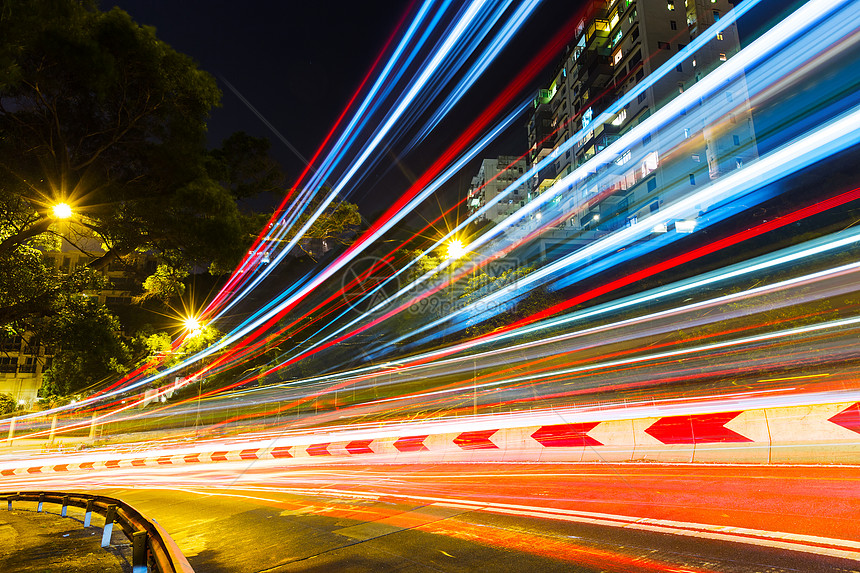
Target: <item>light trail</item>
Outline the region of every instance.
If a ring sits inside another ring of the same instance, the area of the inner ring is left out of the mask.
[[[394,228],[452,180],[522,113],[522,89],[537,73],[533,68],[516,76],[367,231],[325,268],[298,278],[247,317],[218,344],[152,377],[137,370],[101,394],[70,407],[19,417],[16,439],[79,438],[96,429],[108,440],[132,440],[74,456],[75,463],[141,460],[140,444],[164,456],[211,455],[223,450],[327,445],[352,440],[394,440],[427,434],[628,420],[632,417],[700,416],[744,409],[788,408],[858,401],[855,339],[860,323],[856,294],[858,229],[849,227],[793,246],[777,241],[753,258],[753,249],[793,225],[815,230],[815,216],[842,223],[860,193],[830,186],[820,191],[818,204],[793,198],[780,217],[738,228],[728,225],[738,212],[772,199],[782,188],[770,183],[789,182],[801,169],[820,170],[827,160],[860,142],[860,109],[846,96],[821,104],[799,119],[816,121],[795,132],[781,127],[767,134],[768,154],[689,192],[667,178],[665,207],[636,226],[613,232],[569,255],[541,263],[517,281],[445,316],[403,319],[411,304],[470,276],[456,269],[440,285],[431,276],[454,265],[447,261],[400,289],[391,287],[414,263],[403,265],[383,241],[403,247],[418,243],[427,226],[407,239]],[[422,4],[394,51],[382,67],[389,43],[365,78],[312,160],[318,176],[301,175],[288,208],[284,203],[223,290],[207,308],[208,316],[220,317],[267,277],[309,225],[312,201],[317,215],[373,175],[381,147],[408,134],[413,117],[429,117],[407,149],[433,130],[539,4],[534,0],[513,5],[470,3],[454,16],[445,2]],[[429,256],[450,237],[463,239],[481,269],[508,253],[526,259],[541,235],[572,213],[576,185],[608,184],[626,170],[615,163],[629,149],[635,165],[655,151],[667,172],[690,147],[682,135],[684,122],[704,121],[718,131],[739,106],[724,99],[743,73],[756,113],[791,112],[779,99],[793,90],[807,89],[827,65],[849,74],[858,36],[857,3],[813,1],[797,11],[498,226],[473,233],[465,232],[482,210],[453,225],[423,253]],[[502,308],[541,287],[556,288],[564,300],[507,322],[495,332],[466,337],[459,333],[490,317],[477,306],[497,302]],[[746,1],[599,116],[593,125],[605,122],[756,4]],[[351,289],[386,263],[396,266],[367,296],[389,288],[397,294],[363,315],[352,307]],[[650,240],[650,227],[706,211],[696,229],[721,234],[673,245],[679,234]],[[191,468],[159,473],[144,465],[120,469],[131,484],[177,476],[200,477]],[[683,268],[733,247],[750,251],[737,264],[713,270]],[[498,196],[497,201],[568,150],[585,132],[580,130]],[[0,459],[0,469],[20,468],[24,460],[41,465],[73,458],[21,453]],[[340,272],[359,257],[387,253],[351,279],[335,286]],[[570,30],[562,30],[531,61],[549,62]],[[1,476],[16,485],[49,482],[51,478],[34,474]],[[300,335],[276,360],[262,359],[262,351]],[[255,266],[261,249],[280,249],[268,270]],[[337,182],[324,198],[317,197],[325,173]],[[428,104],[448,84],[455,89],[437,108]],[[184,389],[162,383],[173,374],[188,376]],[[220,479],[238,479],[231,469],[206,468]],[[271,464],[273,483],[288,473],[283,465]],[[177,391],[181,393],[162,405],[138,407]],[[669,284],[651,288],[644,280],[658,275]],[[306,468],[319,462],[310,453],[296,464]],[[301,368],[341,370],[322,376]],[[50,430],[51,415],[69,412]],[[541,223],[522,223],[540,212]],[[277,371],[282,383],[266,385]],[[508,11],[518,17],[499,22]]]
[[[566,188],[570,183],[582,177],[581,173],[599,169],[599,165],[607,165],[614,161],[632,141],[636,141],[646,134],[667,125],[669,120],[678,117],[679,111],[685,109],[691,102],[695,102],[715,91],[726,79],[734,76],[748,66],[774,52],[791,59],[792,65],[799,66],[818,51],[825,50],[827,46],[815,39],[794,48],[795,52],[785,53],[777,51],[781,44],[787,38],[813,26],[828,13],[822,5],[808,5],[730,60],[733,66],[724,65],[650,118],[648,122],[636,128],[619,141],[553,187],[556,191]],[[553,199],[555,192],[551,189],[533,201],[486,234],[465,248],[469,251],[476,251],[479,247],[506,227]],[[554,157],[548,157],[537,166],[510,185],[505,193],[500,194],[494,201],[499,201],[508,193],[543,167]],[[481,214],[480,210],[475,214],[424,251],[425,256],[436,249],[466,225]],[[451,262],[445,261],[437,268],[429,271],[422,277],[400,290],[398,294],[406,293],[425,281],[432,275],[445,269]],[[331,345],[328,341],[358,322],[361,318],[360,316],[322,339],[318,344]],[[675,210],[681,214],[688,205],[695,205],[696,201],[706,200],[705,191]],[[671,70],[673,64],[671,60],[653,75],[658,76]],[[640,92],[636,91],[627,95],[618,105],[624,104]],[[647,225],[643,223],[639,230],[640,235],[650,229],[651,220]],[[368,311],[368,315],[382,311],[382,303]],[[565,145],[571,145],[583,134],[583,129]],[[853,31],[852,22],[843,22],[845,31]],[[424,325],[425,330],[439,326],[440,322]],[[544,276],[551,276],[554,269],[544,269]],[[617,247],[618,239],[615,243],[607,246],[606,251]],[[387,281],[366,296],[373,296]],[[407,270],[412,265],[406,265],[395,277]],[[533,274],[529,281],[535,281],[541,275]],[[401,308],[409,307],[414,301],[401,304]],[[691,45],[684,49],[696,50],[699,46]],[[471,309],[467,308],[459,312],[466,315]],[[484,211],[492,206],[492,201],[483,208]],[[506,293],[496,293],[496,298],[502,297]],[[815,50],[810,50],[810,43],[815,45]],[[836,31],[833,41],[840,37]],[[486,304],[487,300],[481,300],[479,304]],[[557,263],[557,269],[565,263]],[[663,219],[672,219],[664,214]],[[723,102],[724,98],[719,97],[718,101]],[[590,253],[579,258],[589,257]],[[803,165],[795,164],[798,169]],[[799,58],[798,54],[803,54],[803,58]],[[610,118],[612,113],[606,112]],[[388,300],[383,304],[391,304]],[[648,150],[641,153],[646,154]]]

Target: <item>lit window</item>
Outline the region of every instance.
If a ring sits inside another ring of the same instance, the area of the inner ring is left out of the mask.
[[[684,92],[684,86],[683,82],[679,82],[678,84],[679,94],[683,94]]]
[[[614,55],[613,60],[613,65],[617,65],[621,60],[623,56],[623,51],[619,49],[617,53]]]
[[[657,152],[652,152],[646,156],[642,162],[641,167],[641,171],[642,177],[644,177],[656,170],[659,164],[659,161]]]
[[[615,163],[618,165],[622,165],[626,163],[630,160],[631,156],[632,155],[630,150],[626,150],[621,156],[615,159]]]
[[[618,12],[615,12],[612,16],[610,20],[610,28],[614,27],[619,21],[619,17]]]
[[[675,10],[675,6],[674,2],[668,2],[668,4],[667,6],[669,11],[673,11]]]
[[[627,116],[626,109],[622,109],[619,113],[612,121],[612,125],[617,125],[615,126],[622,124],[625,120]]]
[[[652,228],[652,233],[666,233],[668,230],[667,226],[665,223],[661,223],[656,225]]]
[[[726,54],[724,53],[719,53],[719,60],[725,62],[727,59]]]
[[[693,59],[692,62],[692,66],[695,67],[697,66],[697,62],[696,59]]]
[[[724,40],[723,39],[723,35],[722,33],[718,33],[716,36],[716,39],[720,41]]]
[[[692,160],[695,162],[700,162],[700,155],[698,154],[692,154]]]
[[[684,136],[685,138],[689,138],[690,134],[690,130],[689,128],[685,128],[684,131]]]

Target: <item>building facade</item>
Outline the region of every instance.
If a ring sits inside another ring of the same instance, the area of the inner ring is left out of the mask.
[[[470,215],[489,204],[508,188],[515,181],[523,175],[527,168],[527,162],[525,158],[518,158],[514,156],[501,156],[495,159],[484,159],[481,163],[478,173],[472,178],[467,199]],[[528,199],[528,183],[523,183],[508,194],[505,198],[494,204],[482,215],[482,219],[497,224],[513,213],[525,204]]]
[[[738,28],[733,24],[663,78],[640,94],[608,122],[598,125],[591,122],[611,105],[665,63],[733,7],[727,0],[591,0],[577,28],[575,42],[564,57],[549,87],[539,93],[529,123],[530,162],[532,166],[584,129],[583,136],[532,179],[528,198],[533,198],[617,140],[620,136],[647,119],[654,112],[739,51]],[[611,231],[660,208],[663,188],[685,176],[692,187],[736,169],[758,156],[748,96],[745,86],[726,94],[737,102],[729,124],[718,129],[691,125],[686,157],[682,160],[673,159],[671,167],[665,167],[656,151],[635,165],[631,163],[628,172],[606,188],[576,190],[568,195],[570,218],[561,225],[569,232]],[[659,144],[659,132],[650,136]],[[546,133],[547,120],[551,133]]]

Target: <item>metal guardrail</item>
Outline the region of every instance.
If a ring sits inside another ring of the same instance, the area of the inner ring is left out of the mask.
[[[132,564],[134,573],[194,573],[192,568],[168,533],[155,521],[147,518],[128,504],[120,500],[105,496],[74,493],[38,491],[30,492],[0,493],[0,500],[7,501],[7,510],[11,511],[13,501],[38,501],[37,512],[42,512],[44,503],[53,503],[62,505],[61,516],[67,518],[67,508],[71,506],[85,509],[84,527],[90,527],[93,512],[105,516],[101,547],[107,547],[110,543],[114,523],[118,524],[132,544]]]

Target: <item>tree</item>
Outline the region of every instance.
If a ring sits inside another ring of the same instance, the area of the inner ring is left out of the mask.
[[[206,119],[221,97],[213,78],[155,36],[154,28],[137,26],[123,10],[98,11],[93,3],[70,0],[5,1],[0,17],[0,126],[0,257],[6,257],[38,235],[50,232],[55,221],[50,208],[61,201],[72,205],[75,223],[89,229],[102,243],[104,252],[90,263],[93,268],[103,268],[111,261],[139,250],[198,260],[236,259],[242,253],[245,231],[232,192],[210,174],[216,163],[205,147]],[[236,190],[249,193],[247,185]]]
[[[342,246],[351,244],[354,239],[362,221],[357,205],[344,201],[335,201],[326,208],[323,212],[311,225],[304,235],[298,245],[305,253],[313,257],[313,251],[309,246],[310,240],[316,240],[327,245],[326,250],[330,250],[336,245]],[[290,240],[298,230],[304,226],[319,206],[319,200],[314,199],[298,219],[286,240]],[[327,195],[327,189],[322,189],[318,196]]]
[[[130,351],[124,340],[119,336],[120,324],[116,317],[105,307],[85,295],[72,295],[51,319],[49,327],[44,330],[47,342],[60,348],[45,376],[43,383],[43,394],[67,395],[84,389],[106,377],[126,372],[123,364],[130,359]]]
[[[15,411],[17,407],[16,401],[11,395],[3,393],[4,394],[0,394],[0,415],[3,415],[11,413]]]

